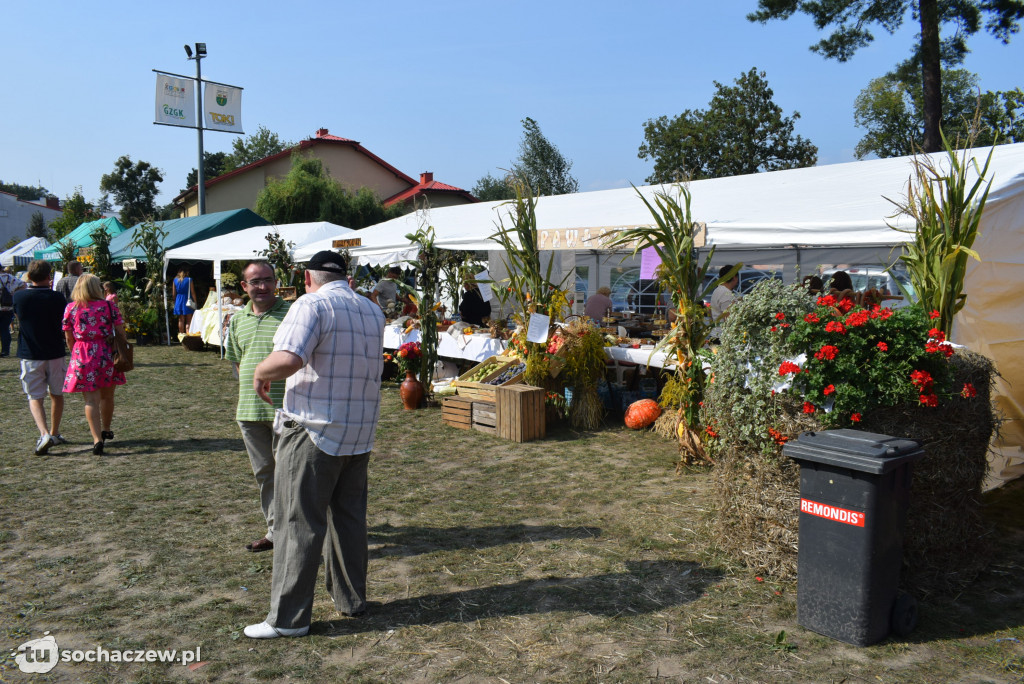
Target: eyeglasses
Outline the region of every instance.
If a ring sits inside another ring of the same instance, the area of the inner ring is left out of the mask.
[[[276,286],[276,278],[265,278],[261,279],[255,279],[247,281],[241,281],[247,284],[251,287],[259,288],[270,287]]]

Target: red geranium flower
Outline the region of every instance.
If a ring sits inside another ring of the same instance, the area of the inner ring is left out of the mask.
[[[835,393],[835,388],[833,384],[830,384],[824,388],[822,393],[826,396],[828,396]]]
[[[796,364],[789,361],[784,361],[780,366],[778,370],[779,375],[782,376],[790,374],[796,374],[801,372],[800,367]]]
[[[816,313],[812,313],[805,314],[804,321],[808,323],[816,323],[821,322],[819,318]]]
[[[833,360],[838,352],[838,347],[831,345],[823,345],[815,354],[815,358],[819,360]]]
[[[779,312],[775,314],[775,319],[781,321],[785,320],[785,314],[781,312]]]
[[[967,398],[972,398],[977,395],[977,391],[972,383],[965,383],[960,393],[962,397]]]
[[[854,422],[860,422],[862,418],[861,414],[859,413],[852,413],[850,417],[851,421]]]
[[[823,306],[833,306],[837,303],[833,295],[828,295],[817,298],[817,304]]]
[[[877,343],[877,348],[881,351],[883,352],[888,351],[888,344],[883,341],[881,341]]]
[[[854,302],[849,299],[844,299],[837,304],[837,308],[839,308],[844,314],[849,312],[854,306]]]
[[[920,370],[915,370],[910,373],[910,378],[913,384],[920,389],[923,394],[929,391],[932,386],[934,381],[929,372]]]
[[[716,438],[718,437],[718,433],[711,428],[711,426],[706,426],[705,431],[708,436],[712,438]]]
[[[811,403],[805,401],[803,405],[803,413],[809,414],[813,414],[815,411],[815,406]]]
[[[848,314],[844,324],[848,327],[859,327],[866,324],[869,319],[869,313],[865,311],[859,311]]]
[[[826,324],[825,329],[828,332],[837,332],[841,334],[845,334],[846,330],[843,324],[837,321],[831,321]]]
[[[934,310],[929,313],[929,318],[932,319],[936,319],[940,317],[941,315],[939,311],[938,310]]]
[[[945,333],[937,328],[933,328],[928,331],[928,336],[937,343],[945,342]]]
[[[934,394],[926,395],[922,394],[919,398],[921,404],[928,407],[938,407],[938,397]]]
[[[880,317],[884,320],[890,318],[893,314],[893,309],[883,308],[879,313]]]

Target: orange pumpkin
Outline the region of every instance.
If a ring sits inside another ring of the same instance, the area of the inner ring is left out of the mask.
[[[651,399],[643,399],[633,403],[628,407],[624,418],[624,422],[627,427],[637,430],[650,426],[661,414],[661,408],[655,400]]]

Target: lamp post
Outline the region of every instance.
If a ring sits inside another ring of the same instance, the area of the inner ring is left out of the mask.
[[[194,54],[191,47],[186,44],[184,48],[188,59],[196,61],[196,92],[197,114],[198,150],[198,160],[197,189],[198,215],[204,215],[206,202],[203,136],[204,119],[202,101],[201,61],[207,54],[206,44],[196,42]]]

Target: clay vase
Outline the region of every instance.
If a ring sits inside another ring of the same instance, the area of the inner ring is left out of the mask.
[[[405,410],[413,410],[418,409],[422,400],[424,395],[424,391],[422,386],[411,371],[406,371],[406,377],[400,385],[400,396]]]

